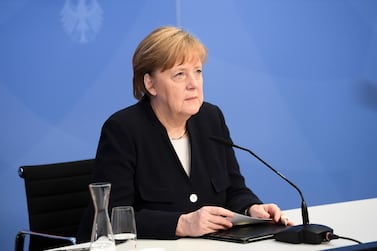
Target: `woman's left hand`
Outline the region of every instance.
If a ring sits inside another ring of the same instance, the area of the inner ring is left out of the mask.
[[[295,224],[289,220],[287,216],[285,216],[278,206],[275,204],[255,204],[248,209],[249,214],[253,217],[264,218],[271,218],[276,223],[280,223],[287,226],[291,226]]]

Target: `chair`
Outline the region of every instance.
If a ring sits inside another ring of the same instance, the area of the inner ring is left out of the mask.
[[[26,192],[29,223],[29,230],[23,230],[17,233],[15,241],[15,251],[20,251],[24,249],[24,243],[25,235],[29,235],[29,249],[30,251],[47,249],[76,243],[76,235],[81,218],[91,199],[88,186],[91,180],[91,172],[94,161],[92,158],[87,160],[83,160],[59,163],[37,165],[21,166],[19,169],[19,176],[24,179]]]

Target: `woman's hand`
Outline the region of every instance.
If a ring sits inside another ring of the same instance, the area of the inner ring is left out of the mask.
[[[186,214],[181,215],[178,221],[176,231],[176,235],[181,237],[185,236],[196,237],[200,236],[220,230],[227,229],[232,227],[231,218],[235,215],[230,211],[221,207],[209,206],[205,206],[196,211]]]
[[[287,226],[291,226],[295,224],[289,220],[282,212],[279,207],[275,204],[255,204],[249,208],[249,215],[260,218],[271,218],[276,223],[280,223]]]

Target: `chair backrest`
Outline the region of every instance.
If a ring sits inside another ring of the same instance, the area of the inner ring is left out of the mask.
[[[83,160],[59,163],[23,166],[19,167],[19,175],[24,179],[27,201],[30,231],[72,237],[76,236],[79,224],[82,216],[90,201],[90,195],[88,186],[91,181],[91,173],[94,162],[93,158],[87,160]],[[30,236],[30,249],[40,249],[39,245],[45,245],[38,240],[34,240]]]

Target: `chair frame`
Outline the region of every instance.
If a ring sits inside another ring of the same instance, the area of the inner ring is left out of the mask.
[[[58,240],[67,241],[67,245],[75,245],[76,243],[76,238],[74,237],[67,237],[49,234],[46,234],[32,231],[28,230],[21,230],[16,234],[15,243],[15,251],[23,251],[24,249],[24,244],[25,236],[37,236],[43,238],[50,239],[54,239]]]
[[[43,173],[44,168],[56,168],[67,168],[71,169],[72,167],[76,168],[80,168],[80,166],[85,166],[85,170],[82,175],[88,176],[91,171],[91,167],[89,168],[89,172],[87,171],[88,167],[94,165],[94,159],[88,159],[84,160],[81,160],[65,162],[38,165],[20,166],[18,172],[19,176],[24,179],[25,183],[25,187],[27,198],[28,205],[29,225],[30,223],[30,208],[28,194],[27,182],[27,177],[25,177],[24,169],[32,170],[32,168],[38,168],[43,169],[42,171]],[[41,231],[34,231],[31,226],[30,230],[20,230],[16,235],[15,240],[14,251],[23,251],[25,243],[25,237],[28,236],[40,239],[53,240],[57,240],[62,242],[60,243],[66,243],[66,245],[72,245],[76,244],[76,238],[72,236],[64,236],[57,234],[46,233]],[[89,190],[88,188],[88,197],[90,197]],[[87,180],[88,184],[90,183],[90,179]],[[39,180],[43,180],[42,176]],[[58,179],[62,177],[57,176]]]

